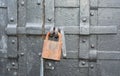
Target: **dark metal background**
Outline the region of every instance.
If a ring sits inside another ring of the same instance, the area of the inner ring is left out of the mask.
[[[47,32],[50,27],[55,26],[64,28],[65,34],[66,45],[67,51],[66,50],[67,55],[66,58],[62,58],[60,62],[51,61],[49,60],[45,60],[44,67],[44,72],[45,76],[120,76],[120,21],[120,0],[0,0],[0,76],[40,76],[40,55],[42,50],[43,40],[41,36],[42,34],[42,27],[44,23],[44,18],[45,20],[45,33]]]

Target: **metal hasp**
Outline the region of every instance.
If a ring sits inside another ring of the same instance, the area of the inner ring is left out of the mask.
[[[91,26],[88,28],[87,26],[86,28],[82,27],[81,26],[82,30],[81,32],[79,28],[81,27],[77,26],[62,26],[64,27],[60,27],[58,28],[63,28],[65,36],[67,34],[72,34],[87,35],[94,35],[92,34],[97,35],[112,34],[117,34],[117,27],[115,26],[108,26],[110,27],[106,26]],[[40,24],[33,23],[27,23],[26,27],[13,27],[15,26],[11,27],[12,26],[8,27],[10,26],[6,27],[6,33],[9,35],[18,35],[22,34],[31,35],[41,35],[42,33],[42,27],[38,25]],[[47,33],[52,26],[50,25],[46,25],[45,28],[45,35]],[[83,34],[84,31],[85,33],[85,29],[89,29],[89,34]]]
[[[61,29],[62,39],[63,45],[62,43],[62,48],[63,58],[66,58],[67,57],[66,48],[65,36],[64,31],[65,30]]]

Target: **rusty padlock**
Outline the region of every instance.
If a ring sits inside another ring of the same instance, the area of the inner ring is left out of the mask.
[[[58,39],[59,37],[58,41],[53,41],[49,40],[49,38],[50,32],[48,32],[44,41],[42,55],[42,57],[46,59],[56,60],[60,60],[61,56],[62,44],[62,34],[58,32]]]

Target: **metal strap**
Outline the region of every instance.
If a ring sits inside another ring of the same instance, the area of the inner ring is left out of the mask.
[[[65,34],[73,34],[80,35],[78,34],[83,35],[100,35],[109,34],[113,34],[111,35],[117,34],[117,26],[91,26],[88,28],[80,27],[85,30],[80,31],[79,27],[80,28],[79,26],[65,26],[61,28],[64,28],[63,29]],[[37,23],[28,23],[27,22],[26,27],[20,27],[16,28],[16,26],[10,26],[9,28],[9,25],[6,29],[7,34],[10,35],[24,34],[35,35],[41,35],[42,33],[42,27]],[[51,27],[51,26],[55,26],[53,25],[49,25],[51,24],[45,26],[45,33],[47,33]],[[82,33],[86,30],[84,29],[89,29],[89,34],[84,34]],[[17,33],[16,31],[17,28]],[[53,22],[52,24],[54,24]],[[60,28],[62,27],[58,27]]]
[[[8,14],[8,23],[7,28],[10,28],[6,30],[8,30],[8,33],[10,30],[13,34],[12,35],[16,33],[17,33],[17,28],[16,30],[17,26],[17,0],[10,0],[12,1],[7,0]],[[13,57],[11,58],[16,57],[17,57],[17,37],[16,36],[12,37],[14,36],[9,36],[8,39],[9,39],[8,42],[8,57]],[[11,48],[12,46],[12,50]]]
[[[80,0],[80,33],[84,35],[86,35],[90,34],[89,26],[90,28],[89,20],[90,18],[89,17],[90,9],[89,11],[90,7],[89,4],[89,0]],[[79,54],[79,58],[84,59],[88,58],[89,56],[88,57],[89,47],[89,37],[87,36],[80,36],[80,47]],[[84,39],[86,42],[83,42]]]

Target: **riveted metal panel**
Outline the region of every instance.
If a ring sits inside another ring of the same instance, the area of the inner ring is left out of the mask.
[[[119,5],[120,1],[118,0],[108,0],[110,1],[104,0],[10,0],[12,1],[6,0],[0,0],[0,58],[0,71],[1,69],[0,74],[2,76],[25,76],[29,75],[30,76],[36,75],[37,76],[45,74],[45,76],[108,76],[119,76],[119,67],[120,51],[119,44],[120,30],[119,32],[120,19],[119,12],[120,14]],[[42,51],[43,40],[41,35],[46,34],[52,26],[56,26],[60,28],[62,28],[65,33],[66,54],[67,54],[66,58],[62,57],[60,62],[58,62],[50,60],[46,60],[42,61],[40,56]],[[45,62],[44,66],[43,67],[43,62]],[[43,68],[42,70],[40,69]]]

